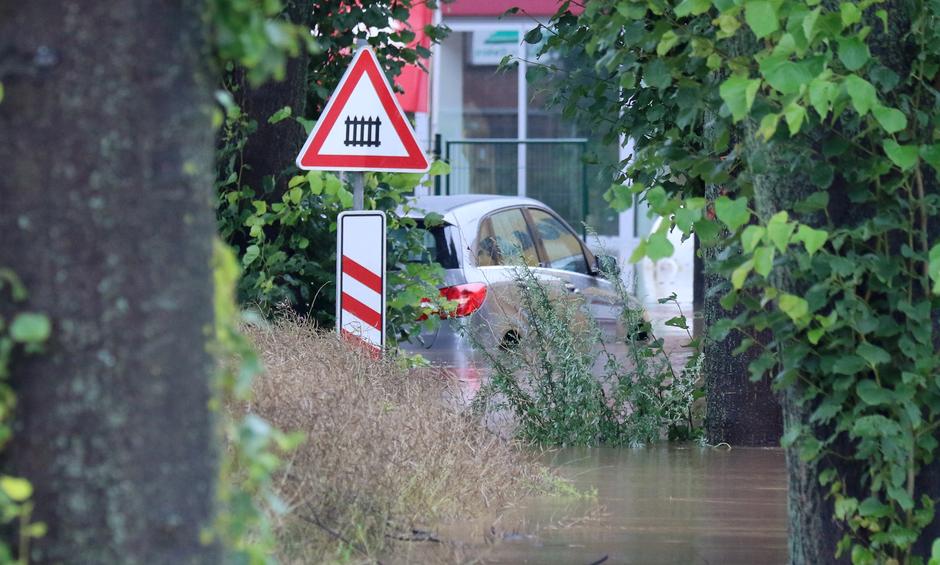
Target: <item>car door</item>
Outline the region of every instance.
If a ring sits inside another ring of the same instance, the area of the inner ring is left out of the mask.
[[[573,295],[583,297],[584,307],[600,328],[604,342],[615,343],[622,337],[621,325],[619,321],[620,310],[618,297],[609,282],[595,275],[593,265],[593,257],[570,227],[550,211],[530,206],[527,211],[540,256],[540,270],[561,279],[567,292]]]
[[[477,317],[484,331],[480,339],[487,345],[497,345],[513,333],[521,335],[525,330],[525,318],[516,280],[519,266],[525,265],[533,269],[538,267],[539,258],[528,222],[521,207],[511,207],[492,212],[480,221],[475,248],[477,272],[487,286],[488,297],[482,309],[482,316]]]

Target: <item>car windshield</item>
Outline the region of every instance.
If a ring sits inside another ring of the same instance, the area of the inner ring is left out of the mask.
[[[456,227],[448,224],[438,225],[428,228],[419,220],[414,230],[421,231],[422,247],[415,249],[410,249],[403,260],[412,263],[427,263],[436,262],[446,269],[459,268],[459,261],[456,240]],[[402,242],[406,241],[406,229],[400,228],[389,231],[388,238],[391,245],[392,241]]]

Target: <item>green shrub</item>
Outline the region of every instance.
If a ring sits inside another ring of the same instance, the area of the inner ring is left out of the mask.
[[[583,314],[583,305],[559,296],[528,267],[518,267],[515,278],[528,327],[517,343],[494,349],[480,346],[479,336],[471,336],[493,373],[474,402],[477,412],[492,413],[507,409],[515,416],[515,434],[523,440],[552,445],[641,445],[655,442],[666,437],[689,438],[693,435],[692,404],[698,393],[696,386],[701,356],[695,353],[684,370],[675,373],[661,340],[653,336],[651,325],[617,276],[609,273],[622,304],[621,321],[626,331],[621,343],[605,344],[596,322]],[[685,319],[680,315],[670,321],[685,326]]]

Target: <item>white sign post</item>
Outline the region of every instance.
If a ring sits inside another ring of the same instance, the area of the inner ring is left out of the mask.
[[[337,221],[337,267],[336,271],[337,291],[336,311],[337,329],[343,337],[381,352],[385,344],[385,305],[386,299],[385,284],[386,262],[386,217],[382,211],[346,211],[339,215]]]
[[[303,170],[352,171],[351,180],[355,210],[364,208],[364,180],[361,174],[366,171],[424,173],[430,169],[430,163],[418,143],[416,136],[372,50],[366,46],[357,51],[296,159],[297,166]],[[380,352],[385,346],[385,310],[386,226],[384,213],[380,211],[348,211],[340,214],[337,221],[337,315],[337,331],[346,338],[363,343]]]

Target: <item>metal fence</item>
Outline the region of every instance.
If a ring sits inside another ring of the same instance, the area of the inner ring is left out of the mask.
[[[451,165],[451,172],[436,189],[436,194],[490,194],[527,196],[540,200],[556,211],[575,229],[582,230],[589,213],[587,166],[583,158],[587,147],[587,138],[547,139],[487,139],[451,140],[445,142],[444,157]]]

